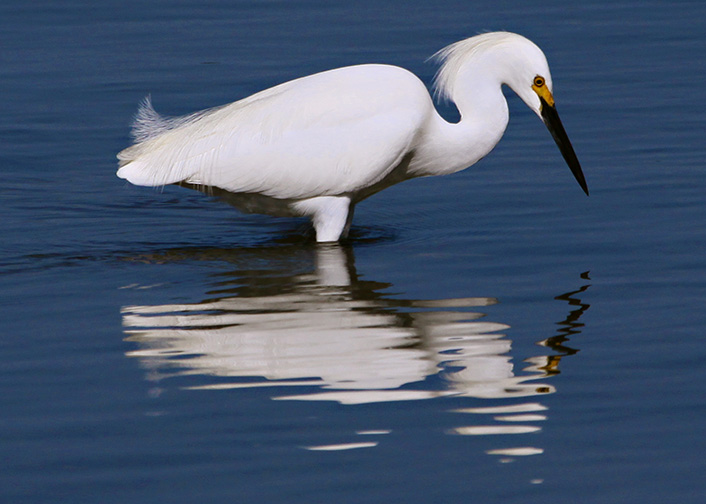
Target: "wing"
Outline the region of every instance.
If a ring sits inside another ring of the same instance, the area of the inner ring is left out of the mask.
[[[412,74],[398,67],[382,65],[362,65],[329,71],[285,83],[229,105],[177,119],[162,119],[149,109],[139,114],[136,122],[138,143],[118,154],[121,164],[117,175],[137,185],[158,186],[180,182],[217,187],[233,192],[260,193],[271,197],[299,199],[317,196],[352,193],[376,183],[387,175],[413,147],[416,136],[434,108],[425,86]]]

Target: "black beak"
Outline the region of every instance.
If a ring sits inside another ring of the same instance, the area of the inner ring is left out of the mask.
[[[588,187],[579,162],[566,132],[562,124],[555,107],[550,105],[540,96],[541,106],[541,117],[552,135],[571,171],[586,195],[589,195]]]

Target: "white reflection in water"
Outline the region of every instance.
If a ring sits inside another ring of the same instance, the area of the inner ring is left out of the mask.
[[[312,451],[338,451],[354,449],[363,448],[368,448],[377,446],[379,444],[376,442],[363,442],[359,443],[350,443],[327,445],[309,446],[303,447],[306,449]]]
[[[571,312],[558,336],[539,343],[561,354],[538,355],[529,359],[521,374],[517,374],[512,363],[511,342],[502,332],[510,328],[505,324],[487,321],[478,309],[498,302],[494,298],[486,297],[433,300],[408,300],[387,298],[380,291],[390,285],[358,279],[353,266],[352,251],[338,246],[320,246],[315,249],[315,271],[293,275],[276,269],[235,273],[222,287],[220,297],[195,303],[124,307],[122,313],[127,339],[139,347],[126,355],[140,359],[154,381],[173,375],[199,375],[219,378],[217,383],[185,387],[191,389],[233,389],[251,387],[318,386],[318,391],[295,394],[276,393],[275,400],[332,401],[347,404],[418,400],[449,396],[516,400],[502,407],[455,409],[458,413],[485,414],[494,424],[462,426],[449,430],[454,435],[518,434],[539,431],[547,415],[535,413],[548,409],[539,403],[522,399],[555,392],[554,386],[536,381],[558,373],[557,366],[561,357],[577,351],[561,345],[580,325],[576,321],[588,307],[571,296],[588,288],[557,297],[579,307]],[[306,447],[311,450],[335,450],[377,446],[375,442]],[[503,455],[542,453],[542,449],[528,447],[490,451]],[[430,387],[431,376],[437,376],[436,385]]]

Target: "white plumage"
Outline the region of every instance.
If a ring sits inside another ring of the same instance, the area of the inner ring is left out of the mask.
[[[435,82],[437,94],[456,103],[462,119],[454,125],[438,116],[424,83],[405,69],[387,65],[362,65],[335,69],[287,82],[233,103],[180,118],[163,118],[154,111],[148,98],[140,107],[133,126],[134,145],[117,154],[121,164],[117,175],[137,185],[152,186],[179,184],[219,196],[244,211],[284,216],[300,215],[312,217],[318,241],[335,241],[348,233],[355,203],[395,183],[414,177],[452,173],[470,166],[490,152],[502,136],[508,121],[508,108],[500,87],[506,83],[545,121],[581,186],[587,191],[583,175],[553,105],[551,76],[543,53],[532,42],[516,34],[501,32],[480,35],[451,45],[436,54],[442,63]]]

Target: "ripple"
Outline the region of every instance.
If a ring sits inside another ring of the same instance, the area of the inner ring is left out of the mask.
[[[328,445],[310,446],[302,447],[305,449],[311,451],[339,451],[355,449],[376,447],[379,444],[376,442],[360,442],[358,443],[352,443],[334,444]]]
[[[518,447],[516,448],[511,448],[499,449],[487,450],[486,453],[490,455],[517,456],[527,456],[538,455],[544,453],[544,450],[540,448],[530,447]]]
[[[515,426],[491,425],[481,425],[477,426],[469,426],[457,427],[449,430],[448,432],[452,434],[465,435],[488,435],[511,434],[525,434],[540,431],[542,427],[531,426],[527,425]]]

